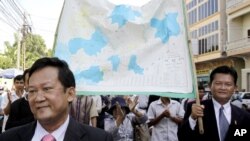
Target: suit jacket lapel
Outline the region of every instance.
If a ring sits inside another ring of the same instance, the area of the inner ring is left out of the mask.
[[[208,114],[203,116],[207,118],[203,120],[207,120],[204,122],[208,124],[204,125],[207,127],[204,128],[204,132],[207,132],[208,135],[210,135],[210,139],[214,141],[218,140],[219,138],[217,123],[214,107],[212,100],[208,100],[207,103],[206,105],[205,103],[205,110],[207,110],[203,112],[206,114]]]
[[[65,134],[64,141],[78,141],[83,140],[83,138],[86,140],[88,140],[86,135],[86,131],[82,128],[80,127],[83,125],[81,125],[76,121],[70,117],[69,125],[68,126]]]
[[[231,121],[230,125],[235,126],[239,125],[242,121],[242,117],[240,112],[237,108],[237,107],[231,104]]]
[[[78,123],[73,119],[70,116],[70,119],[68,127],[67,127],[64,139],[64,141],[79,141],[85,139],[83,140],[88,140],[88,138],[83,126]],[[37,121],[35,121],[31,123],[24,126],[26,127],[21,130],[17,130],[19,131],[15,134],[17,134],[20,141],[31,141],[31,140],[34,135],[35,130]]]
[[[230,140],[231,137],[232,139],[234,134],[236,130],[236,129],[240,129],[241,128],[240,125],[242,125],[242,118],[241,114],[237,108],[237,107],[231,104],[231,121],[227,134],[226,140]]]
[[[34,121],[31,123],[26,125],[24,129],[20,130],[19,129],[19,133],[18,131],[17,133],[20,139],[20,141],[31,141],[32,138],[34,134],[36,125],[36,121]]]

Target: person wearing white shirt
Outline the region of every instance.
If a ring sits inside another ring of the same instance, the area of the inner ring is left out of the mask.
[[[95,95],[93,96],[92,97],[93,101],[95,101],[96,109],[99,115],[101,113],[102,109],[102,100],[100,95]]]
[[[8,119],[8,116],[10,112],[11,103],[12,103],[18,99],[24,96],[25,95],[24,84],[23,75],[17,75],[14,79],[13,81],[14,85],[14,89],[16,90],[11,91],[7,90],[9,91],[4,92],[2,96],[3,96],[2,98],[1,107],[3,111],[4,115],[3,125],[2,128],[2,132],[6,131],[5,130],[5,126]]]
[[[152,131],[151,141],[178,141],[177,135],[178,125],[182,122],[184,115],[184,110],[180,103],[178,101],[170,99],[169,97],[160,97],[159,99],[151,103],[147,112],[149,121],[148,126],[152,128],[153,126]]]

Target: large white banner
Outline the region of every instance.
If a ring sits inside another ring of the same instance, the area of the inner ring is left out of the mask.
[[[140,93],[147,94],[156,94],[169,96],[182,97],[193,97],[193,78],[192,63],[190,57],[188,45],[184,9],[182,0],[153,0],[141,7],[125,5],[116,5],[106,0],[65,0],[63,9],[59,23],[55,47],[55,56],[67,61],[76,78],[77,86],[78,94],[136,94]]]

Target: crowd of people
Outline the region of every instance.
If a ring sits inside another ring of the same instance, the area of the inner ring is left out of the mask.
[[[244,141],[249,139],[250,133],[246,133],[245,138],[240,138],[240,136],[235,136],[235,131],[244,129],[250,132],[250,114],[243,109],[238,107],[231,103],[232,96],[237,89],[237,73],[233,68],[226,66],[221,66],[216,68],[211,72],[209,85],[211,92],[211,97],[204,98],[204,86],[198,86],[201,104],[197,104],[194,99],[189,98],[178,100],[168,97],[152,95],[130,95],[126,96],[122,95],[96,95],[92,96],[82,95],[76,95],[76,87],[74,75],[66,62],[55,57],[52,58],[46,57],[37,60],[30,69],[25,70],[23,75],[19,75],[14,78],[14,90],[8,91],[2,95],[1,108],[0,112],[5,115],[0,136],[1,141],[69,141],[81,141],[85,140],[90,141],[159,141],[233,141],[237,140]],[[200,133],[198,121],[200,117],[203,121],[204,133]]]

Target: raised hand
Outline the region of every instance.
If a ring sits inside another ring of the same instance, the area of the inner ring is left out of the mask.
[[[7,90],[7,97],[10,103],[11,101],[12,103],[11,91],[9,90]]]
[[[193,119],[197,119],[199,117],[203,117],[204,115],[203,111],[205,107],[204,106],[204,105],[193,104],[192,107],[192,111],[191,116]]]
[[[135,108],[138,103],[138,96],[137,96],[133,99],[135,100],[131,100],[131,98],[128,98],[127,100],[127,104],[130,110],[130,111],[134,112],[135,110]]]
[[[119,126],[123,121],[125,118],[125,114],[122,109],[119,103],[117,102],[116,101],[116,106],[115,110],[116,116],[116,123],[118,128]]]

